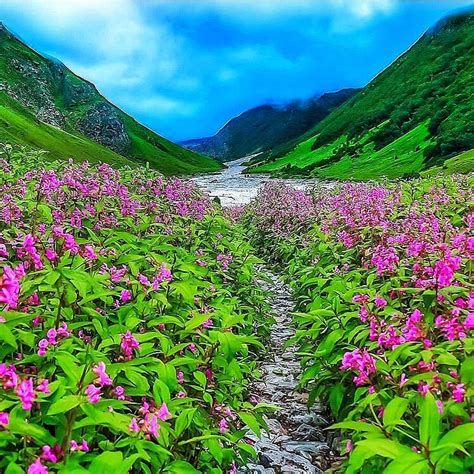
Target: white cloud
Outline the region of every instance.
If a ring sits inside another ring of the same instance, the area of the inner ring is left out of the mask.
[[[168,97],[156,94],[152,96],[143,98],[133,97],[124,98],[122,101],[124,105],[141,112],[149,116],[162,116],[171,113],[181,116],[190,116],[196,109],[196,105],[190,102],[171,99]]]
[[[214,10],[224,15],[228,15],[240,19],[245,18],[245,21],[261,21],[263,16],[269,18],[314,15],[323,15],[332,17],[335,22],[349,17],[360,20],[368,20],[381,13],[386,14],[393,10],[400,0],[198,0],[150,0],[153,4],[168,8],[180,9],[184,8],[192,10]]]
[[[133,115],[147,117],[147,122],[159,124],[158,130],[169,125],[167,121],[178,123],[183,116],[198,122],[201,114],[217,114],[218,106],[230,99],[226,97],[215,98],[215,94],[228,94],[230,98],[244,95],[255,96],[272,81],[282,82],[306,73],[309,62],[314,63],[315,59],[312,55],[287,57],[276,45],[274,32],[288,19],[298,29],[299,18],[316,22],[321,18],[326,19],[330,32],[343,33],[361,28],[379,15],[389,14],[400,0],[27,0],[0,0],[0,14],[9,14],[31,38],[40,38],[48,47],[46,52],[55,55],[75,72],[94,83],[103,94]],[[194,14],[212,13],[236,30],[244,32],[238,46],[225,44],[207,49],[194,42],[201,24],[185,25],[196,30],[178,30],[173,18],[192,20]],[[273,28],[268,43],[260,39],[253,42],[251,33],[245,34],[252,29],[258,31]],[[320,31],[307,26],[308,43],[320,41]],[[270,78],[254,84],[254,77]],[[283,94],[295,94],[296,90],[291,89]],[[238,93],[240,86],[249,88]],[[301,93],[307,92],[298,86]]]

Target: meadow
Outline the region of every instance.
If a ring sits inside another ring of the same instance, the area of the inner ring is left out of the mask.
[[[114,169],[107,164],[44,161],[41,155],[8,148],[0,164],[0,457],[0,470],[6,474],[101,473],[114,469],[117,473],[234,473],[257,456],[246,434],[268,430],[263,416],[276,408],[260,402],[251,394],[250,383],[259,377],[258,359],[268,350],[266,343],[273,322],[266,292],[260,287],[262,261],[281,273],[293,291],[296,356],[303,367],[298,388],[308,394],[308,404],[322,403],[342,441],[343,472],[427,473],[469,472],[474,465],[470,452],[474,441],[473,382],[474,283],[472,278],[474,249],[473,176],[441,176],[387,183],[345,183],[332,188],[298,191],[276,181],[268,183],[247,207],[223,210],[191,183],[141,167]]]
[[[241,215],[252,242],[262,256],[282,268],[297,300],[294,320],[297,330],[294,339],[304,369],[299,388],[309,392],[309,404],[321,401],[329,406],[336,422],[331,428],[342,430],[346,438],[344,472],[424,473],[469,472],[473,469],[474,416],[473,405],[474,360],[473,356],[474,302],[473,265],[474,248],[473,175],[467,177],[453,176],[389,183],[346,183],[329,192],[324,189],[306,193],[275,183],[267,184],[255,201]]]
[[[90,472],[173,472],[225,472],[255,455],[253,448],[242,440],[245,423],[259,431],[263,407],[247,401],[246,386],[255,366],[252,353],[261,350],[270,320],[265,314],[266,305],[262,291],[254,283],[254,258],[250,246],[203,194],[189,183],[175,178],[167,179],[147,168],[115,170],[106,164],[45,163],[38,155],[14,152],[0,163],[0,260],[1,264],[0,295],[0,471],[5,473]]]

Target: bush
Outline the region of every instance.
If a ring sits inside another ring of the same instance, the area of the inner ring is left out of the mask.
[[[263,347],[257,336],[264,337],[270,320],[258,317],[265,308],[264,296],[253,280],[253,258],[250,247],[192,184],[175,179],[165,180],[155,172],[139,168],[117,171],[106,165],[95,166],[54,163],[46,168],[43,162],[22,158],[1,163],[0,176],[0,383],[0,471],[8,473],[86,472],[101,473],[108,469],[118,473],[139,472],[221,472],[235,469],[234,460],[244,462],[255,454],[253,448],[241,440],[247,423],[256,431],[264,424],[257,407],[247,401],[246,385],[255,367],[250,352]]]
[[[294,318],[297,328],[294,339],[304,370],[299,383],[310,390],[308,402],[328,403],[338,422],[332,426],[346,432],[348,459],[345,472],[471,472],[474,462],[470,455],[474,442],[473,384],[474,380],[474,285],[472,279],[474,251],[472,200],[473,177],[427,178],[385,186],[366,184],[347,184],[331,192],[325,189],[304,197],[285,187],[278,190],[264,188],[244,217],[251,229],[252,241],[261,248],[262,253],[282,262],[300,307]],[[312,206],[299,207],[305,199]]]

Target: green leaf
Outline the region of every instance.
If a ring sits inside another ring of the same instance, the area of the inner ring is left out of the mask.
[[[193,375],[201,387],[206,387],[207,380],[205,374],[202,372],[198,370],[198,371],[193,372]]]
[[[377,426],[364,422],[354,421],[348,420],[334,424],[326,429],[346,429],[364,432],[383,433]]]
[[[435,445],[438,439],[440,431],[440,416],[436,402],[431,392],[428,392],[421,405],[421,417],[419,427],[420,442],[424,445],[428,445],[430,448]]]
[[[111,451],[107,451],[94,458],[88,469],[91,474],[109,474],[114,471],[120,470],[121,464],[122,466],[123,457],[122,453],[118,451],[113,452]]]
[[[17,464],[12,462],[10,463],[9,463],[6,469],[4,474],[23,474],[26,472]]]
[[[188,428],[192,421],[197,408],[190,408],[182,411],[177,418],[175,424],[175,432],[178,437]]]
[[[39,443],[44,444],[48,444],[52,446],[56,443],[56,439],[49,433],[49,431],[40,426],[26,421],[16,416],[14,416],[12,411],[10,415],[8,430],[12,433],[30,437]]]
[[[435,463],[442,458],[441,457],[451,453],[463,447],[464,443],[469,442],[474,442],[474,423],[465,423],[467,424],[460,425],[447,432],[439,441],[436,447],[432,448],[432,453],[430,458]]]
[[[337,415],[338,413],[344,397],[345,388],[342,384],[338,383],[331,387],[329,394],[329,402],[331,410],[334,415]]]
[[[430,467],[428,462],[421,454],[412,452],[413,453],[405,453],[401,458],[393,460],[387,467],[383,472],[383,474],[398,474],[402,473],[413,474],[427,473],[430,472]]]
[[[192,465],[187,462],[181,460],[177,460],[173,462],[165,469],[164,473],[165,472],[173,474],[201,474],[201,471],[195,469]]]
[[[238,416],[256,435],[260,437],[261,436],[261,432],[259,424],[255,416],[247,412],[238,412]]]
[[[81,374],[81,369],[79,365],[79,361],[71,354],[67,352],[61,351],[55,354],[54,357],[57,363],[71,381],[72,385],[76,385],[80,378]]]
[[[9,345],[15,349],[17,349],[18,348],[16,339],[12,332],[11,331],[5,324],[1,323],[0,324],[0,341]]]
[[[373,454],[392,459],[396,459],[397,457],[407,455],[405,454],[413,452],[406,446],[402,445],[396,441],[382,438],[371,438],[357,442],[357,446],[365,448],[373,453]]]
[[[392,400],[391,400],[385,408],[383,418],[383,423],[385,427],[392,426],[400,424],[400,421],[406,410],[408,405],[408,400],[400,397],[396,397]]]
[[[80,404],[83,398],[77,395],[70,395],[60,399],[51,405],[47,413],[49,415],[54,415],[62,413],[65,413],[74,408]]]

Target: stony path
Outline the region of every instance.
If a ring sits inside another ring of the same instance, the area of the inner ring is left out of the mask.
[[[325,438],[327,434],[321,430],[329,424],[316,405],[309,412],[306,403],[307,395],[295,391],[300,370],[294,347],[285,348],[285,344],[294,333],[290,312],[293,306],[289,289],[276,275],[270,274],[272,283],[262,282],[262,286],[271,292],[271,305],[276,321],[270,336],[270,347],[265,359],[259,363],[263,378],[251,385],[253,392],[261,402],[268,402],[279,406],[280,410],[266,418],[270,430],[269,434],[263,432],[260,439],[250,432],[247,436],[254,444],[259,456],[258,464],[248,466],[245,473],[280,474],[286,473],[317,474],[328,468],[332,454]]]

